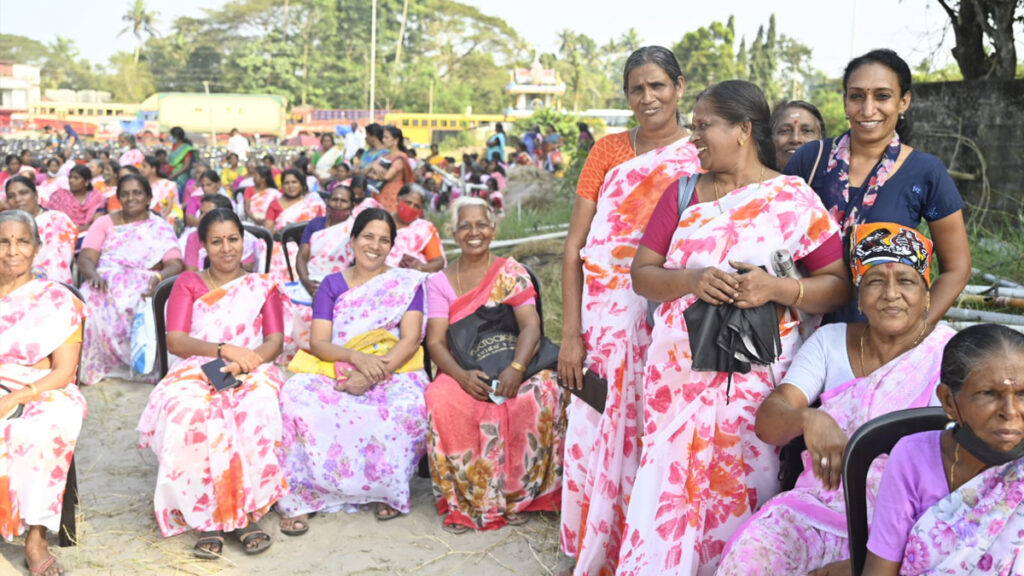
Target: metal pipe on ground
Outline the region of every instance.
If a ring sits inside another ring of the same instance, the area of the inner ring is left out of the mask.
[[[1024,316],[1010,314],[967,309],[954,307],[948,310],[945,315],[945,319],[989,323],[996,323],[1017,326],[1024,326]]]

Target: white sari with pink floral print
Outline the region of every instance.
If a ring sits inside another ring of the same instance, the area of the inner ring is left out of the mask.
[[[151,447],[159,460],[154,503],[157,522],[163,535],[168,537],[193,529],[204,531],[230,531],[247,526],[249,514],[257,519],[288,491],[287,484],[274,451],[281,441],[281,419],[278,396],[282,381],[281,373],[273,363],[264,363],[250,373],[238,375],[239,386],[219,392],[212,387],[201,367],[213,358],[194,356],[179,360],[153,390],[139,423],[140,447]],[[249,274],[205,295],[194,302],[189,337],[209,342],[222,342],[248,349],[258,348],[264,341],[262,309],[276,282],[265,275]]]
[[[395,242],[387,257],[386,261],[389,266],[397,267],[405,254],[409,254],[423,264],[427,264],[427,260],[423,253],[433,237],[439,235],[436,228],[429,220],[418,218],[403,228],[398,228]],[[442,259],[447,266],[447,261],[442,252]]]
[[[743,521],[778,491],[778,449],[759,441],[754,432],[754,413],[771,391],[773,379],[769,369],[781,376],[787,369],[799,344],[799,334],[788,310],[780,322],[782,354],[772,367],[752,365],[749,374],[696,371],[691,368],[690,344],[683,313],[697,298],[689,294],[658,307],[644,374],[645,431],[642,454],[629,507],[617,574],[625,576],[714,574],[726,543]],[[770,257],[775,250],[786,249],[799,261],[839,231],[818,198],[799,177],[780,176],[726,193],[720,201],[695,204],[683,211],[664,265],[665,269],[695,269],[714,267],[731,272],[730,260],[771,268]]]
[[[24,404],[23,412],[19,418],[0,421],[0,536],[9,541],[31,526],[45,526],[49,531],[58,532],[68,471],[87,406],[85,399],[73,381],[62,388],[41,393],[36,400]],[[67,288],[49,280],[32,280],[0,300],[0,358],[0,384],[14,391],[36,382],[48,374],[51,370],[35,368],[70,338],[81,330],[85,307]]]
[[[105,238],[96,271],[109,284],[105,293],[86,283],[80,287],[90,312],[86,320],[81,375],[82,384],[89,385],[96,383],[117,368],[129,366],[131,355],[130,344],[131,326],[136,312],[143,303],[143,294],[149,290],[150,281],[157,272],[153,269],[169,251],[177,249],[177,239],[171,226],[158,216],[151,214],[147,220],[113,226]]]
[[[626,512],[639,460],[643,408],[642,399],[643,368],[651,333],[646,321],[647,301],[633,291],[629,269],[646,226],[663,192],[678,179],[700,171],[696,149],[686,138],[623,163],[609,171],[598,194],[596,212],[583,250],[582,334],[587,353],[585,367],[608,380],[608,398],[603,415],[574,396],[568,409],[569,427],[566,442],[561,539],[564,551],[577,557],[575,574],[582,576],[613,573],[617,564]]]
[[[35,219],[42,242],[34,260],[33,265],[43,271],[48,279],[69,284],[73,283],[70,267],[73,259],[78,235],[78,230],[71,218],[62,212],[50,210],[41,210]]]

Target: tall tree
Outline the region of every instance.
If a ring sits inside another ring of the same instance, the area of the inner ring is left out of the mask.
[[[736,78],[736,60],[733,48],[735,37],[735,26],[734,19],[731,15],[726,24],[716,21],[707,26],[686,33],[680,41],[673,46],[673,51],[681,65],[687,84],[683,102],[684,110],[692,107],[696,95],[709,85],[715,82]]]
[[[147,35],[151,37],[158,35],[155,25],[155,21],[157,13],[147,9],[144,0],[135,0],[120,20],[129,24],[117,34],[119,37],[130,31],[136,37],[136,48],[134,52],[134,63],[138,63],[143,43],[143,35]]]

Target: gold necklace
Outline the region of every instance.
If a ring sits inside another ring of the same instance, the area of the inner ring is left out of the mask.
[[[638,155],[637,143],[639,131],[639,127],[637,127],[633,130],[632,135],[631,142],[632,148],[635,156]]]
[[[239,277],[238,273],[232,278],[218,284],[215,280],[209,268],[203,271],[205,272],[208,282],[214,286],[213,291],[219,290],[223,285],[230,282]]]
[[[860,337],[859,342],[859,354],[861,371],[865,377],[868,374],[865,367],[864,354],[864,348],[865,336],[870,327],[866,326]],[[928,325],[926,321],[921,331],[910,347],[911,349],[917,346],[922,340]]]
[[[713,185],[715,193],[716,198],[715,200],[716,202],[720,201],[722,195],[719,188],[719,183],[716,174],[713,178]],[[766,170],[766,166],[762,165],[757,182],[763,182]],[[741,188],[743,186],[738,186],[737,189]],[[753,183],[753,182],[746,184],[749,185]]]
[[[457,270],[457,281],[458,295],[460,296],[464,294],[462,286],[461,275],[461,256],[456,260]],[[488,258],[488,262],[487,269],[489,270],[494,255],[489,253]]]
[[[950,485],[950,490],[953,491],[955,483],[955,475],[956,467],[959,461],[960,453],[960,447],[959,443],[955,443],[954,460],[950,468],[950,477],[949,481]]]

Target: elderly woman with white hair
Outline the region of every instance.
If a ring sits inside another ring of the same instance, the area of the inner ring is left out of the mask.
[[[471,529],[488,530],[526,522],[525,512],[557,509],[560,499],[564,423],[563,408],[564,398],[553,371],[543,369],[527,377],[527,369],[538,350],[542,332],[536,305],[537,295],[527,269],[511,258],[494,257],[489,248],[496,231],[494,211],[485,200],[463,196],[452,205],[452,233],[462,252],[457,259],[427,281],[427,347],[439,373],[426,390],[428,421],[428,451],[438,512],[445,515],[444,528],[451,533],[463,533]],[[495,376],[462,364],[455,357],[468,351],[449,350],[448,338],[450,326],[485,309],[493,309],[503,305],[514,317],[519,330],[512,361]]]
[[[50,280],[36,279],[32,272],[32,265],[42,241],[34,217],[21,209],[0,212],[0,311],[0,369],[0,536],[9,541],[25,532],[25,559],[31,575],[56,576],[64,572],[47,547],[46,530],[58,531],[67,475],[86,409],[86,402],[75,384],[84,315],[84,304],[63,286]]]

